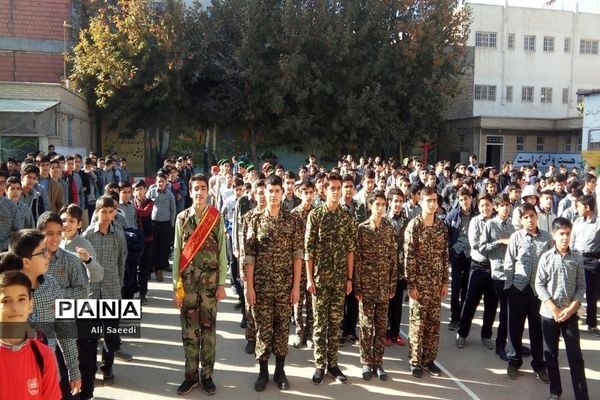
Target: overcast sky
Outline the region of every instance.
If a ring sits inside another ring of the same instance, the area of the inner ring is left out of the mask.
[[[579,11],[581,12],[600,13],[600,0],[555,0],[553,4],[549,6],[545,6],[548,0],[508,0],[508,5],[513,6],[543,8],[574,11],[578,3],[579,7]],[[505,4],[505,0],[467,0],[468,3],[475,3],[488,4],[503,5]]]

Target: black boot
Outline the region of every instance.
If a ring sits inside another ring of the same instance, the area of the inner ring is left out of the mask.
[[[255,391],[261,392],[264,391],[269,379],[268,364],[268,360],[259,360],[259,362],[260,370],[259,375],[255,383]]]
[[[276,356],[276,367],[273,378],[274,382],[276,382],[278,386],[281,390],[289,390],[289,381],[288,381],[284,370],[285,356]]]

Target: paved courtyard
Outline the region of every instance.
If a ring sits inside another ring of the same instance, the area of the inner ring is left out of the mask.
[[[455,332],[448,331],[449,300],[443,305],[440,352],[438,362],[443,372],[442,377],[431,377],[426,374],[423,379],[412,378],[408,369],[407,348],[394,345],[386,349],[384,366],[389,375],[386,383],[373,378],[370,382],[362,381],[358,347],[348,345],[340,349],[340,367],[349,378],[346,384],[335,383],[328,375],[321,386],[314,386],[310,380],[314,370],[312,349],[294,349],[291,336],[286,372],[290,382],[290,390],[283,392],[271,381],[264,392],[258,393],[252,388],[259,368],[253,357],[243,351],[245,343],[243,330],[239,327],[240,315],[233,307],[235,301],[231,289],[227,289],[228,297],[219,307],[217,329],[217,358],[214,377],[217,388],[215,399],[378,399],[447,399],[466,400],[523,399],[534,400],[547,398],[549,387],[536,379],[526,357],[520,378],[513,382],[505,375],[506,365],[490,350],[483,347],[478,339],[481,325],[481,309],[477,313],[466,348],[458,349],[454,346]],[[117,361],[114,369],[116,385],[104,388],[99,380],[95,393],[96,399],[143,400],[206,397],[198,387],[185,397],[177,394],[178,385],[182,382],[184,365],[178,314],[171,302],[172,288],[165,276],[165,283],[150,282],[149,304],[143,308],[142,334],[140,339],[127,339],[124,348],[135,355],[131,362]],[[591,400],[600,398],[600,340],[582,330],[582,345]],[[573,399],[568,366],[561,341],[561,373],[565,400]],[[402,330],[407,332],[408,307],[404,306]],[[271,375],[274,369],[274,359],[270,366]],[[527,331],[524,337],[528,343]]]

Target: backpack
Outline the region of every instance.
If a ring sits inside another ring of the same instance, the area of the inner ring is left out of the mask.
[[[126,228],[124,232],[127,244],[128,251],[127,262],[133,264],[137,264],[141,261],[141,257],[143,253],[145,244],[144,241],[144,232],[138,229],[132,228]]]
[[[34,339],[30,339],[30,345],[34,354],[35,359],[38,366],[40,370],[41,375],[43,375],[44,371],[45,364],[44,359],[40,350],[38,346],[39,346],[38,341]]]

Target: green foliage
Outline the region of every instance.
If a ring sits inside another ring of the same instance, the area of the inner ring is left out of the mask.
[[[164,10],[145,0],[119,0],[114,4],[99,9],[96,16],[90,19],[88,28],[80,31],[79,42],[74,50],[74,64],[71,77],[77,88],[84,92],[92,104],[102,111],[103,115],[115,123],[125,119],[131,131],[142,128],[175,126],[187,117],[187,98],[182,84],[181,73],[187,53],[186,48],[187,44],[182,35],[185,18],[185,7],[178,1],[168,1],[164,3]]]
[[[430,142],[442,129],[444,107],[458,89],[470,16],[455,0],[258,0],[215,0],[206,10],[197,3],[185,13],[179,1],[169,1],[162,12],[157,12],[144,0],[116,0],[116,5],[101,9],[80,36],[80,42],[75,51],[75,66],[72,77],[96,105],[116,119],[129,117],[131,127],[169,126],[182,121],[194,127],[245,130],[250,132],[255,155],[257,143],[303,142],[311,147],[332,148],[338,154],[350,149],[368,151],[413,146],[421,140]]]

